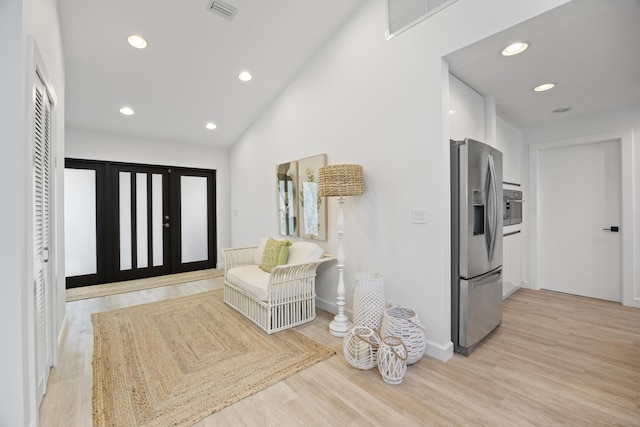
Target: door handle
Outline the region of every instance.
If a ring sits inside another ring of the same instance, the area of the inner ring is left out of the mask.
[[[489,233],[490,231],[491,237],[489,247],[489,262],[493,260],[496,242],[496,236],[498,225],[498,210],[497,187],[495,167],[494,163],[493,156],[489,154],[488,158],[489,162],[489,176],[491,187],[487,193],[492,195],[491,202],[493,209],[492,215],[490,219],[491,223]]]
[[[612,226],[609,228],[603,228],[603,230],[608,231],[615,232],[619,232],[619,227],[617,226]]]
[[[168,223],[164,223],[163,226],[166,228],[170,228],[170,223],[166,222]]]

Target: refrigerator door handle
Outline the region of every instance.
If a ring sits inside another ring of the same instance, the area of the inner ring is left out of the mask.
[[[489,229],[491,237],[489,251],[489,261],[493,260],[496,242],[496,238],[498,223],[498,212],[497,189],[496,174],[494,160],[492,155],[488,156],[491,187],[491,202],[493,210],[490,220],[491,224]]]

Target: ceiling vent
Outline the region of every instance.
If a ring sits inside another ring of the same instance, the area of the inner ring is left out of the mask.
[[[230,21],[234,18],[237,11],[237,8],[221,1],[215,0],[210,0],[207,9],[212,12]]]

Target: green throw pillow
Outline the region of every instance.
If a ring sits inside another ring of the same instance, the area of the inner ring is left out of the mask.
[[[283,265],[287,263],[289,248],[291,242],[287,240],[277,240],[269,238],[266,243],[261,263],[259,267],[263,270],[270,273],[278,265]]]

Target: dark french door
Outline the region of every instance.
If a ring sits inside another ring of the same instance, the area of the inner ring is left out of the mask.
[[[215,200],[215,171],[195,169],[67,159],[65,166],[65,217],[73,220],[65,222],[67,288],[163,275],[167,274],[216,267]]]
[[[107,229],[111,231],[108,235],[110,251],[110,281],[118,281],[169,274],[171,270],[171,239],[170,184],[170,168],[118,164],[109,167],[110,193],[108,210],[110,223]]]

